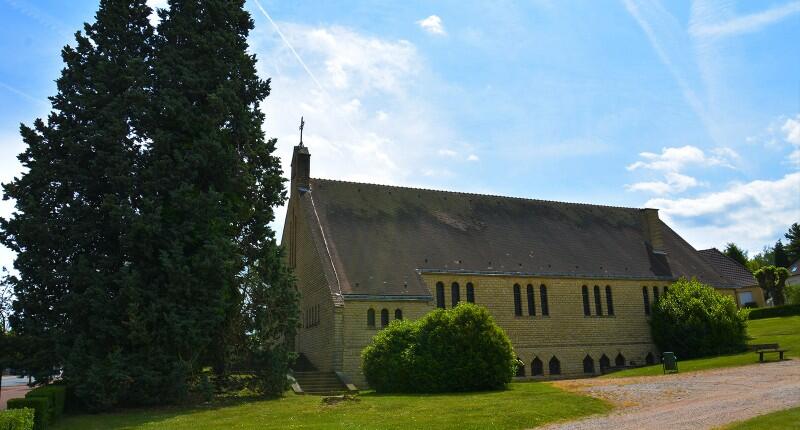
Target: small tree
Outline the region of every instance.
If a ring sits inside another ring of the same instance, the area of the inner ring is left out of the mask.
[[[774,261],[774,249],[768,246],[764,246],[761,252],[756,254],[750,259],[749,259],[747,264],[747,268],[753,273],[759,269],[766,266],[773,265]]]
[[[789,275],[788,271],[785,267],[767,266],[756,271],[754,274],[760,286],[773,301],[773,305],[783,305],[785,302],[785,282]]]
[[[774,266],[779,267],[787,268],[790,264],[789,258],[783,245],[781,241],[782,240],[778,240],[774,248]]]
[[[787,240],[787,245],[785,246],[785,250],[791,265],[791,262],[797,261],[800,257],[800,223],[793,223],[789,228],[789,230],[784,235]]]
[[[738,262],[743,266],[747,267],[748,260],[747,256],[747,252],[738,247],[736,244],[731,242],[727,244],[725,249],[723,252],[726,256]]]
[[[732,297],[723,295],[707,285],[700,283],[695,279],[689,280],[681,279],[669,287],[669,294],[662,296],[655,306],[650,323],[654,342],[663,351],[673,351],[682,359],[738,352],[744,349],[746,341],[745,323],[746,319],[746,311],[738,309]]]

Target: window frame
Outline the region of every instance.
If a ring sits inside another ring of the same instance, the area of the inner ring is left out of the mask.
[[[583,307],[584,316],[591,316],[591,307],[590,303],[588,287],[587,285],[583,285],[581,288]]]
[[[532,284],[527,284],[526,289],[527,300],[528,316],[536,316],[535,295],[534,288]]]
[[[606,299],[607,315],[610,316],[614,316],[615,314],[612,288],[609,284],[605,286]]]
[[[540,300],[541,312],[542,316],[549,316],[549,306],[547,288],[545,284],[541,284],[539,287],[540,295]]]
[[[521,287],[519,284],[515,283],[513,287],[514,312],[515,316],[522,316],[521,292]]]

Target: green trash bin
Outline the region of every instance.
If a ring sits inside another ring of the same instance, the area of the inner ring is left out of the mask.
[[[671,373],[678,373],[678,362],[677,358],[673,352],[664,352],[662,355],[662,365],[664,374]]]

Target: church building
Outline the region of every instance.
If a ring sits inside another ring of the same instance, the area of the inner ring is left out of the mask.
[[[463,301],[485,306],[508,335],[523,366],[517,376],[538,379],[596,375],[610,368],[656,363],[660,354],[651,339],[648,320],[655,303],[679,277],[695,278],[720,289],[734,290],[747,287],[731,280],[660,219],[657,210],[593,205],[390,186],[311,178],[309,149],[302,144],[294,148],[288,209],[282,239],[288,263],[296,273],[303,323],[294,342],[296,351],[320,371],[335,372],[342,381],[362,388],[367,385],[360,367],[360,353],[376,333],[395,319],[417,319],[436,308],[450,308]],[[763,307],[763,297],[756,286],[747,299]]]

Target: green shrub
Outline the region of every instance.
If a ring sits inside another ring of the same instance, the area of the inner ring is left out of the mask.
[[[49,422],[49,418],[51,415],[51,399],[44,397],[33,397],[29,398],[19,398],[7,400],[7,410],[29,408],[34,410],[34,430],[43,430],[47,429]]]
[[[794,304],[790,305],[787,305],[771,307],[758,308],[750,311],[748,318],[751,320],[778,317],[800,315],[800,304]]]
[[[362,353],[363,369],[370,386],[380,392],[450,392],[501,389],[510,381],[515,369],[515,355],[507,335],[494,321],[486,309],[472,304],[463,303],[450,310],[437,309],[416,322],[397,321],[376,335]]]
[[[682,359],[724,354],[744,351],[746,343],[746,328],[747,310],[739,310],[732,297],[721,294],[711,287],[694,280],[681,279],[669,287],[669,294],[663,295],[654,307],[650,323],[654,341],[661,351],[673,351]]]
[[[62,385],[48,385],[33,389],[26,394],[25,398],[38,397],[50,398],[52,406],[51,411],[51,422],[58,419],[63,415],[66,396],[66,387]]]
[[[34,419],[35,411],[30,408],[19,408],[17,409],[11,409],[3,411],[0,411],[0,430],[34,430]]]
[[[785,293],[787,304],[800,305],[800,284],[796,284],[792,285],[785,285]]]

